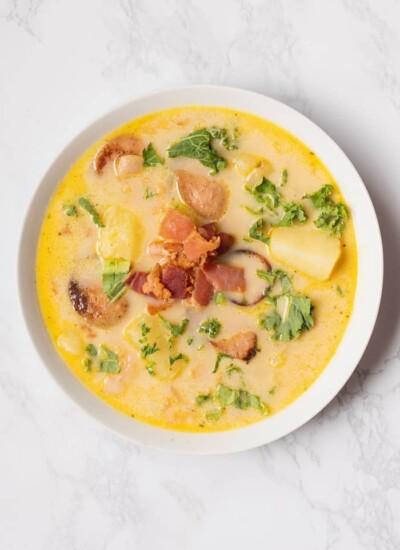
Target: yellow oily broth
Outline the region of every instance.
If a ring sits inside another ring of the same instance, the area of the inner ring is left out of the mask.
[[[265,303],[246,309],[231,304],[217,305],[213,302],[204,309],[186,308],[180,301],[162,315],[170,321],[179,323],[185,316],[190,320],[185,332],[174,345],[191,359],[174,380],[159,380],[147,372],[136,350],[123,336],[124,329],[145,311],[148,298],[130,291],[125,294],[129,302],[129,314],[110,330],[92,327],[73,310],[67,291],[71,275],[83,282],[100,281],[100,263],[98,257],[99,230],[87,213],[80,209],[78,218],[65,216],[64,206],[77,203],[77,197],[87,196],[105,219],[109,208],[122,207],[136,214],[136,237],[134,249],[134,269],[148,271],[156,260],[146,255],[146,244],[158,236],[159,223],[168,205],[179,201],[172,170],[182,168],[206,175],[207,169],[197,161],[183,158],[167,159],[164,166],[145,168],[136,175],[125,180],[117,180],[110,167],[101,178],[93,173],[92,164],[94,154],[105,141],[119,134],[132,133],[141,136],[146,143],[151,141],[161,156],[166,158],[166,148],[198,127],[216,126],[240,129],[239,152],[250,153],[267,160],[268,179],[277,184],[282,170],[287,168],[289,176],[287,184],[278,190],[286,200],[300,201],[303,194],[313,192],[327,182],[335,185],[335,200],[342,200],[336,182],[315,155],[290,134],[268,122],[248,114],[214,107],[191,107],[167,110],[140,118],[111,133],[88,150],[75,164],[59,185],[49,204],[38,247],[37,268],[38,293],[45,323],[57,350],[78,378],[99,397],[122,412],[149,423],[174,429],[194,431],[214,431],[239,427],[266,418],[253,408],[242,410],[229,405],[216,423],[205,419],[205,413],[212,405],[196,405],[195,396],[212,392],[220,382],[232,388],[242,387],[259,396],[274,414],[292,402],[314,382],[332,357],[344,333],[352,308],[357,276],[356,245],[351,216],[342,237],[342,255],[329,281],[320,282],[297,273],[293,280],[294,290],[311,297],[314,306],[315,326],[295,341],[277,342],[271,340],[269,334],[258,327],[258,316],[267,309]],[[268,257],[267,246],[259,241],[246,242],[243,238],[256,218],[242,208],[253,202],[244,188],[245,176],[239,173],[233,161],[238,152],[221,150],[229,166],[214,177],[230,187],[229,209],[218,223],[219,229],[235,236],[238,248],[250,248]],[[217,353],[197,330],[200,323],[210,317],[217,317],[224,327],[218,337],[223,338],[244,330],[257,332],[259,352],[248,364],[238,360],[224,360],[216,374],[212,373]],[[122,369],[120,374],[106,374],[84,370],[85,347],[88,342],[104,344],[118,353]],[[315,211],[305,200],[303,204],[310,217],[306,225],[312,228]],[[228,375],[226,369],[231,361],[243,371]],[[73,354],[65,350],[65,338],[74,344]],[[147,200],[143,199],[146,188],[158,194]],[[192,346],[186,344],[189,336],[195,337]],[[337,291],[337,284],[343,289],[343,297]]]

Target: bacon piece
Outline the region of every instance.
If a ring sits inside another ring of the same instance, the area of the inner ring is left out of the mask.
[[[144,145],[141,139],[131,134],[127,134],[118,136],[107,142],[102,146],[96,154],[93,163],[93,168],[97,174],[101,174],[108,163],[115,160],[119,156],[123,154],[128,155],[141,155],[144,147]]]
[[[173,240],[183,242],[196,227],[194,223],[191,219],[174,209],[169,209],[160,224],[159,233],[162,238],[169,240]]]
[[[183,250],[183,244],[179,242],[173,241],[165,241],[157,240],[152,242],[148,246],[147,251],[150,256],[171,256],[180,254]]]
[[[205,218],[218,219],[225,213],[227,206],[227,193],[223,184],[215,179],[198,174],[194,174],[183,170],[176,171],[178,179],[178,189],[183,201],[189,205],[201,216]]]
[[[213,263],[205,266],[204,269],[205,275],[208,281],[213,284],[216,291],[226,291],[243,292],[245,289],[245,281],[244,270],[243,268],[222,264]]]
[[[145,294],[143,287],[147,280],[148,274],[148,273],[137,271],[139,272],[134,272],[129,275],[128,276],[125,280],[125,284],[129,286],[132,290],[138,293]]]
[[[212,237],[216,236],[217,230],[217,226],[216,222],[212,222],[205,224],[198,228],[198,233],[204,238],[210,241]]]
[[[229,338],[216,341],[211,341],[212,345],[222,352],[233,358],[240,359],[246,361],[252,359],[257,352],[257,335],[253,332],[250,331],[246,332],[241,332]]]
[[[106,328],[110,327],[118,323],[126,314],[129,306],[128,301],[123,297],[115,302],[110,302],[100,287],[82,286],[75,280],[71,279],[68,286],[68,292],[72,305],[77,313],[91,323],[99,327]]]
[[[171,264],[167,264],[162,270],[161,277],[161,281],[165,288],[169,290],[171,298],[180,299],[185,298],[187,294],[187,289],[189,285],[189,277],[187,272],[183,269],[175,265]]]
[[[154,315],[160,312],[170,308],[174,304],[171,302],[163,302],[165,303],[151,304],[147,304],[147,310],[150,315]]]
[[[153,267],[150,273],[148,274],[147,279],[143,287],[143,293],[151,295],[159,299],[164,300],[171,298],[171,292],[164,285],[162,281],[162,270],[160,264],[156,263]]]
[[[213,287],[211,283],[207,279],[202,268],[197,268],[195,275],[194,284],[194,288],[192,296],[194,303],[200,306],[204,306],[208,305],[212,297],[213,293]]]
[[[183,250],[186,257],[189,261],[195,261],[199,260],[204,256],[213,251],[217,249],[220,243],[219,238],[213,237],[211,241],[204,239],[197,231],[193,231],[189,236],[183,243]]]
[[[235,240],[233,236],[229,234],[222,232],[217,233],[217,235],[220,239],[220,244],[216,251],[216,253],[218,256],[226,253],[233,245]]]

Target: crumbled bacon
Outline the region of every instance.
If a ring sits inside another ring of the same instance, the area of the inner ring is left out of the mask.
[[[152,303],[147,304],[147,310],[150,315],[154,315],[171,307],[172,307],[173,303],[172,301],[168,302],[164,302],[155,304],[150,304]]]
[[[234,241],[233,237],[229,234],[217,231],[217,222],[210,222],[197,228],[191,219],[174,209],[169,209],[162,220],[160,226],[159,233],[162,238],[151,242],[148,246],[148,255],[153,256],[158,256],[162,258],[153,268],[150,273],[137,272],[132,274],[127,278],[126,283],[135,291],[162,300],[191,298],[191,305],[206,306],[211,300],[214,290],[241,291],[245,290],[244,269],[209,261],[215,257],[226,252],[232,245]]]
[[[168,264],[162,268],[161,275],[161,281],[165,288],[169,290],[171,298],[179,299],[184,299],[187,295],[187,291],[189,284],[189,275],[184,269],[172,264]]]
[[[171,291],[165,287],[162,281],[162,270],[160,264],[156,263],[148,275],[145,283],[142,288],[143,292],[150,295],[162,300],[168,300],[171,296]]]
[[[211,283],[207,279],[202,269],[198,268],[196,271],[194,281],[194,288],[192,296],[195,305],[204,306],[208,305],[211,300],[213,293],[213,287]]]
[[[138,293],[145,294],[143,287],[147,280],[148,273],[137,271],[139,272],[134,272],[129,275],[125,281],[125,284],[129,286],[132,290]]]
[[[150,256],[165,256],[167,257],[177,255],[182,253],[183,249],[183,244],[179,242],[173,241],[168,241],[156,240],[149,243],[147,251]]]
[[[180,242],[184,241],[196,227],[194,223],[191,219],[174,209],[169,209],[162,220],[160,225],[159,232],[160,236],[167,240],[172,240]]]
[[[219,247],[220,242],[219,238],[213,237],[212,236],[212,240],[207,240],[200,235],[197,231],[193,231],[185,240],[183,244],[183,250],[187,259],[190,261],[199,261],[209,253],[215,250]]]
[[[209,241],[212,237],[216,236],[217,230],[217,223],[215,222],[210,222],[198,228],[198,231],[201,236]]]

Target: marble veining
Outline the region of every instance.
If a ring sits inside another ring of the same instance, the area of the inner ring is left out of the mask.
[[[57,0],[1,0],[0,5],[1,83],[0,160],[2,168],[0,232],[2,259],[0,274],[0,549],[8,550],[84,550],[241,548],[246,547],[321,550],[396,550],[400,548],[400,324],[399,320],[400,226],[399,208],[400,140],[400,2],[396,0],[285,0],[281,1],[245,0],[138,0]],[[81,128],[113,106],[148,90],[190,83],[226,84],[253,89],[284,101],[312,118],[337,141],[356,165],[374,201],[382,229],[386,259],[386,272],[381,312],[371,342],[355,373],[337,397],[314,420],[280,441],[249,452],[217,457],[184,457],[146,449],[118,437],[83,414],[48,377],[26,333],[18,305],[15,269],[19,235],[25,210],[39,180],[54,156]]]

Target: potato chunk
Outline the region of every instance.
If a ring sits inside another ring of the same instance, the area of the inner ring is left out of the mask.
[[[187,363],[182,359],[175,360],[171,365],[170,356],[175,358],[178,354],[175,341],[169,341],[171,334],[165,327],[159,317],[146,314],[142,314],[130,322],[125,328],[123,334],[124,339],[137,350],[141,358],[142,367],[146,368],[157,378],[161,380],[167,380],[175,378]],[[158,350],[146,356],[146,350],[150,352],[152,347]]]
[[[103,259],[108,258],[123,258],[132,262],[138,258],[142,250],[143,238],[144,231],[141,223],[132,210],[116,205],[107,209],[105,216],[105,227],[99,230],[98,253]]]
[[[280,227],[273,230],[271,235],[270,248],[271,258],[280,263],[284,264],[293,269],[301,271],[310,277],[323,281],[329,279],[335,265],[341,253],[341,245],[339,239],[328,234],[321,230],[315,230],[298,227]]]

